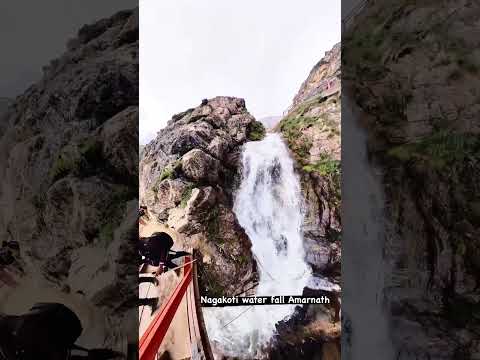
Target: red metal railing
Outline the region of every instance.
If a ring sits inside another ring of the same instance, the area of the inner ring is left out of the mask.
[[[190,256],[185,257],[184,276],[173,292],[168,300],[162,307],[142,336],[139,343],[139,360],[154,360],[158,352],[160,346],[166,333],[192,279],[192,262]]]

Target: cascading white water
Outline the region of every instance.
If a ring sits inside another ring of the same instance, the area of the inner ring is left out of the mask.
[[[311,275],[311,270],[304,260],[303,240],[301,229],[303,219],[302,210],[302,199],[299,180],[294,171],[294,165],[286,146],[278,134],[268,134],[264,140],[246,143],[243,153],[243,178],[235,199],[234,210],[239,222],[248,235],[252,243],[252,251],[256,258],[259,272],[259,284],[256,290],[257,296],[286,295],[301,295]],[[213,308],[203,309],[210,341],[226,355],[249,359],[258,358],[262,348],[271,338],[275,331],[275,324],[291,315],[294,309],[294,305],[266,305],[250,307]]]

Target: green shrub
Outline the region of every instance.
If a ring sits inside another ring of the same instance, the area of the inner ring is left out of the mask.
[[[102,145],[100,142],[93,140],[87,140],[84,144],[69,146],[69,150],[61,153],[53,165],[51,171],[51,175],[54,182],[70,174],[80,177],[84,177],[99,174],[99,172],[107,169],[107,162],[103,155]]]
[[[302,164],[307,164],[310,154],[310,150],[312,146],[312,142],[307,139],[303,137],[299,137],[299,138],[290,142],[289,143],[291,149],[295,155],[296,159]]]
[[[189,185],[183,192],[181,197],[181,201],[180,206],[184,209],[187,205],[188,200],[190,199],[192,194],[193,190],[195,187],[194,185]]]
[[[287,142],[289,147],[294,154],[296,158],[301,164],[307,164],[312,144],[310,140],[303,136],[302,131],[318,122],[320,118],[314,117],[306,117],[293,115],[283,119],[280,124],[280,130]]]
[[[152,187],[152,191],[153,189],[154,193],[158,193],[159,187],[161,182],[166,179],[174,179],[175,177],[175,169],[171,166],[169,166],[164,169],[160,175],[156,180],[153,186]]]
[[[312,164],[309,164],[303,167],[303,170],[308,173],[317,173],[323,177],[327,180],[331,195],[331,200],[335,208],[339,209],[341,202],[341,165],[340,161],[332,159],[328,154],[324,153],[318,161]]]
[[[66,177],[75,167],[75,160],[68,158],[64,155],[62,153],[57,159],[53,165],[51,169],[51,171],[52,181],[55,182],[60,179]]]
[[[263,124],[257,121],[254,121],[250,124],[248,134],[248,139],[251,141],[256,141],[261,140],[265,137],[266,133],[265,126],[264,128]]]
[[[390,157],[405,162],[410,161],[423,162],[436,169],[443,169],[454,163],[461,163],[467,158],[475,158],[479,155],[480,147],[480,141],[476,136],[464,134],[452,134],[445,131],[440,131],[415,143],[406,144],[394,147],[386,153]]]
[[[248,260],[249,260],[247,256],[243,254],[242,254],[240,255],[239,255],[237,259],[239,263],[240,266],[244,266],[248,264]]]
[[[166,179],[170,179],[173,178],[174,170],[171,168],[167,168],[163,170],[159,178],[159,180],[160,182]]]
[[[340,161],[332,159],[326,154],[322,154],[321,159],[314,163],[313,164],[309,164],[303,167],[303,170],[309,173],[311,172],[315,172],[323,176],[335,176],[340,174]]]

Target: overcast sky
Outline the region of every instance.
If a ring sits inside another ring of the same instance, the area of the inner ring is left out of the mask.
[[[238,2],[219,0],[200,1],[196,0],[140,0],[140,142],[144,144],[152,139],[174,114],[199,105],[202,99],[222,95],[245,98],[248,110],[257,118],[281,114],[290,104],[293,97],[313,66],[323,57],[325,52],[341,39],[341,0],[245,0]]]
[[[104,17],[108,17],[121,10],[133,8],[139,4],[136,0],[84,0],[80,1],[62,0],[44,0],[40,1],[22,0],[0,1],[0,41],[2,48],[0,59],[0,97],[13,98],[22,93],[33,83],[41,78],[43,66],[48,65],[51,60],[58,57],[65,51],[67,40],[75,36],[77,32],[84,24],[96,21]]]

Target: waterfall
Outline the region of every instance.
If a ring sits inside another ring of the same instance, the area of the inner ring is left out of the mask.
[[[256,290],[257,296],[284,295],[301,295],[311,276],[310,268],[304,260],[303,239],[301,229],[303,219],[302,208],[302,199],[299,180],[294,171],[294,165],[287,148],[279,134],[268,134],[263,141],[249,142],[245,145],[242,158],[243,178],[235,198],[234,211],[240,224],[244,228],[252,243],[252,250],[257,262],[259,274],[259,284]],[[223,354],[243,358],[258,358],[263,346],[270,340],[275,331],[275,324],[291,315],[295,305],[270,305],[266,306],[219,308],[209,308],[204,310],[208,334],[215,347],[219,348]]]

